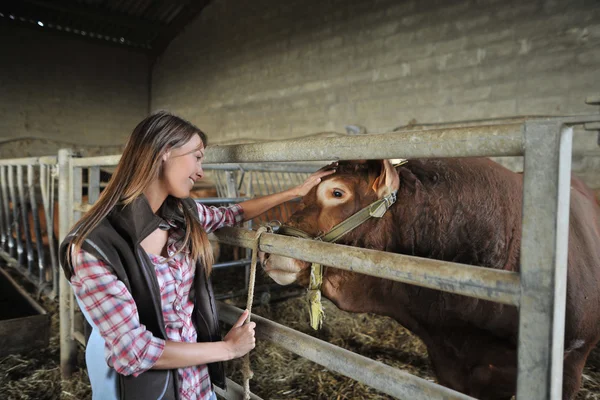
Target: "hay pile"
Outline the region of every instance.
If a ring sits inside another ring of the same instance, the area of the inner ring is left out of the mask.
[[[318,333],[308,326],[308,310],[303,299],[291,299],[282,303],[257,307],[253,311],[257,314],[312,336],[389,365],[400,368],[429,380],[434,380],[433,375],[428,366],[426,349],[422,342],[389,318],[365,314],[351,314],[338,310],[330,301],[323,301],[326,317],[323,327]],[[251,361],[254,377],[251,381],[251,390],[264,399],[392,399],[390,397],[344,376],[328,371],[323,367],[267,342],[258,341],[256,350],[251,354]],[[242,383],[240,360],[235,360],[229,364],[228,375],[233,374],[232,380]]]
[[[425,346],[419,339],[390,318],[368,314],[352,314],[341,311],[330,302],[324,301],[326,316],[322,331],[314,332],[308,325],[308,310],[303,299],[291,299],[282,303],[258,307],[253,310],[256,314],[338,346],[431,381],[435,381],[434,374],[430,367]],[[317,399],[392,399],[392,397],[377,391],[344,376],[329,371],[319,365],[302,358],[271,343],[260,341],[251,356],[251,361],[254,377],[250,383],[252,392],[265,399],[296,399],[300,400]],[[600,400],[600,346],[592,352],[584,371],[582,388],[575,400]],[[242,384],[241,361],[235,360],[228,365],[228,376],[238,383]]]

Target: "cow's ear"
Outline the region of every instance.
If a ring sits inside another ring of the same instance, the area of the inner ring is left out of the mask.
[[[389,160],[385,159],[381,163],[381,171],[379,176],[375,180],[373,184],[372,189],[378,194],[378,198],[382,198],[388,195],[393,192],[397,191],[399,187],[400,179],[397,171]]]

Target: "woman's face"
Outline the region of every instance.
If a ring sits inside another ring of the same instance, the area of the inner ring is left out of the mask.
[[[180,147],[172,149],[165,154],[161,178],[168,194],[178,198],[186,198],[190,196],[190,191],[196,181],[204,176],[202,167],[202,163],[204,156],[204,146],[199,135],[194,135],[187,143]]]

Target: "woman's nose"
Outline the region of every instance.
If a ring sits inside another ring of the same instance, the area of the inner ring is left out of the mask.
[[[203,178],[204,174],[203,168],[200,166],[199,166],[196,172],[196,174],[198,178],[199,179]]]

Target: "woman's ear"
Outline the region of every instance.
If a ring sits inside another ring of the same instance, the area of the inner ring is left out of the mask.
[[[163,153],[161,157],[162,161],[165,162],[170,158],[171,153],[171,149],[169,146]]]

